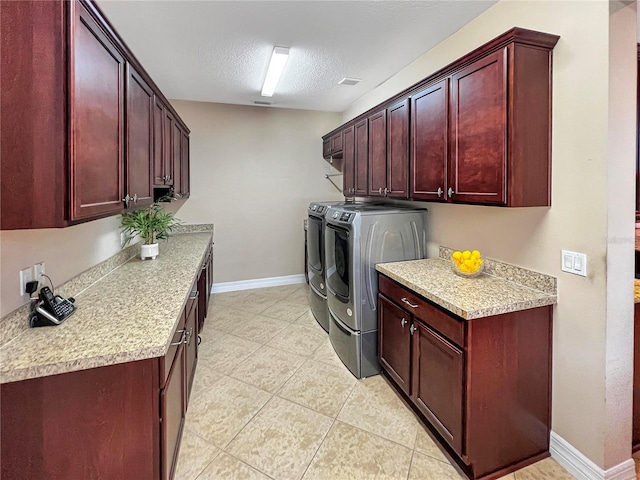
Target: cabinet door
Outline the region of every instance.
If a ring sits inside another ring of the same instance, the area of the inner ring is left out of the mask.
[[[452,150],[449,185],[453,190],[452,200],[486,204],[504,204],[506,200],[507,78],[506,59],[507,49],[505,48],[473,63],[452,76],[451,116],[452,120]]]
[[[372,196],[384,196],[386,187],[387,177],[386,171],[387,163],[387,155],[386,142],[387,138],[386,123],[386,108],[372,115],[368,118],[369,122],[369,182],[368,194]]]
[[[380,362],[383,367],[407,395],[411,395],[411,380],[410,376],[411,358],[411,336],[410,332],[411,316],[405,311],[379,294],[378,298],[379,318],[379,352]]]
[[[71,220],[76,221],[120,213],[123,208],[124,187],[123,170],[124,138],[124,92],[125,62],[122,55],[84,7],[78,1],[73,4],[73,35],[71,53],[71,202]]]
[[[188,198],[190,195],[190,140],[188,135],[184,132],[182,133],[181,150],[181,194],[184,198]]]
[[[326,158],[330,157],[331,153],[331,146],[330,139],[324,139],[323,142],[323,157]]]
[[[387,196],[398,198],[408,198],[409,194],[409,116],[410,109],[409,98],[388,108],[387,143],[387,176],[386,180],[387,192]]]
[[[126,116],[127,134],[126,185],[125,194],[136,198],[134,206],[143,206],[150,205],[153,201],[152,179],[153,151],[153,124],[154,98],[152,90],[130,64],[127,64],[127,107]]]
[[[632,444],[634,448],[640,445],[640,303],[636,303],[634,306],[634,357],[633,382],[632,435]]]
[[[462,351],[442,337],[418,321],[414,320],[413,351],[412,367],[413,371],[413,399],[417,406],[431,423],[458,454],[462,454],[463,383],[464,356]]]
[[[416,200],[444,201],[447,197],[448,121],[449,81],[446,79],[411,97],[411,199]]]
[[[173,169],[174,151],[174,136],[173,131],[175,122],[172,114],[165,107],[164,111],[163,124],[163,146],[162,151],[163,169],[165,173],[164,185],[174,185],[173,181],[174,167]]]
[[[176,193],[181,194],[181,179],[182,167],[181,163],[182,159],[182,130],[177,121],[174,120],[172,132],[172,136],[173,156],[172,160],[173,182],[174,189]]]
[[[343,138],[343,192],[344,196],[353,196],[355,193],[355,146],[354,127],[352,126],[344,131]]]
[[[369,163],[368,142],[368,122],[366,118],[355,124],[354,134],[355,136],[355,182],[354,180],[355,195],[360,196],[366,196],[368,192],[368,167]]]
[[[164,388],[161,392],[160,396],[161,418],[161,454],[162,480],[168,480],[173,478],[185,417],[185,404],[184,385],[185,379],[184,344],[180,344]]]
[[[155,96],[154,101],[153,133],[154,131],[153,176],[154,174],[153,183],[154,185],[163,186],[165,183],[165,177],[167,174],[165,170],[165,155],[164,151],[165,145],[164,135],[165,113],[165,108],[162,102]]]
[[[343,133],[341,130],[340,132],[333,135],[330,140],[331,144],[330,146],[331,150],[331,154],[334,154],[343,151]]]
[[[198,320],[198,291],[194,299],[190,298],[188,305],[190,311],[187,314],[185,325],[185,329],[187,334],[185,348],[185,409],[188,407],[189,399],[196,369],[197,358],[198,328],[197,324]]]

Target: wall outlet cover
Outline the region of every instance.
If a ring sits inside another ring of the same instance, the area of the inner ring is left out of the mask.
[[[20,280],[19,278],[20,284],[20,296],[26,295],[26,283],[34,280],[33,266],[23,269],[19,272]]]

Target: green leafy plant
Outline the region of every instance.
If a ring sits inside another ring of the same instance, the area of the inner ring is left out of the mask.
[[[151,244],[155,243],[159,240],[166,240],[173,228],[181,223],[173,214],[165,211],[158,203],[169,199],[162,198],[147,208],[129,212],[122,214],[121,224],[122,230],[126,236],[125,246],[129,244],[136,235],[140,236],[145,244]]]

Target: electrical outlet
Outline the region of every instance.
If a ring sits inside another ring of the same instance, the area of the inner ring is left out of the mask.
[[[45,264],[44,262],[40,262],[35,264],[33,268],[34,270],[34,279],[38,281],[38,282],[42,282],[43,280],[42,276],[45,275]]]
[[[20,295],[22,296],[26,295],[26,283],[34,280],[33,269],[31,266],[20,271]]]
[[[582,276],[587,276],[587,259],[586,254],[563,250],[562,249],[561,267],[562,271]]]

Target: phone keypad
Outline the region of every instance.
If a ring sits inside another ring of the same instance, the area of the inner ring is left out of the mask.
[[[60,300],[58,297],[58,302],[54,306],[55,315],[59,318],[64,318],[71,314],[76,308],[72,303],[65,299]]]

